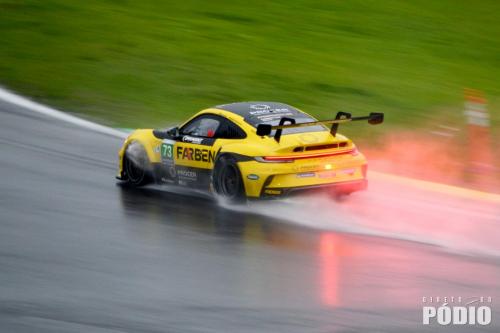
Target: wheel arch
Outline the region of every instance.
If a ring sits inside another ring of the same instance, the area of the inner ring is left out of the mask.
[[[267,146],[263,140],[259,137],[250,136],[246,139],[238,142],[232,142],[221,147],[216,156],[220,154],[231,154],[237,158],[237,163],[243,183],[245,194],[248,198],[259,198],[261,194],[267,174],[267,172],[262,173],[262,164],[256,161],[254,157],[265,156],[272,151],[273,147]],[[260,168],[255,169],[256,163]]]
[[[215,159],[214,166],[211,173],[211,186],[213,186],[213,178],[217,163],[220,158],[224,157],[228,157],[234,160],[242,183],[243,189],[246,198],[247,194],[246,183],[241,170],[240,162],[241,162],[247,158],[247,157],[237,153],[230,151],[222,151],[222,149],[220,149],[217,153]]]
[[[161,158],[160,151],[162,141],[153,136],[152,129],[140,129],[131,133],[124,142],[119,152],[118,169],[118,174],[116,178],[123,179],[124,173],[124,160],[126,151],[129,146],[134,143],[139,143],[144,149],[148,157],[150,163],[157,163],[161,162]]]

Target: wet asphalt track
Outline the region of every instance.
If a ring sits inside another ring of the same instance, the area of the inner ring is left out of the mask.
[[[448,331],[461,332],[486,331],[499,332],[500,268],[497,260],[448,254],[435,247],[402,241],[313,230],[258,215],[229,211],[204,198],[181,196],[156,189],[133,190],[117,185],[114,179],[116,154],[122,140],[92,132],[0,102],[0,332],[366,332],[445,331],[442,327],[425,327],[421,325],[422,296],[493,296],[493,325],[486,327],[450,327]]]

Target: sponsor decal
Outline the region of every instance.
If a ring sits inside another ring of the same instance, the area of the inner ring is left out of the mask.
[[[198,144],[201,144],[204,139],[203,138],[188,136],[184,136],[182,139],[183,142]]]
[[[255,110],[253,111],[249,111],[250,116],[251,115],[259,115],[271,113],[289,113],[291,114],[289,109],[287,108],[276,108],[272,109],[270,105],[262,104],[252,104],[254,105],[250,105],[250,109]]]
[[[304,178],[315,177],[316,174],[313,172],[307,172],[303,173],[299,173],[295,176],[298,178]]]
[[[263,122],[271,122],[274,120],[278,120],[285,116],[294,116],[294,114],[290,112],[282,112],[281,108],[279,113],[278,111],[270,113],[268,113],[275,110],[267,111],[269,110],[263,111],[250,112],[250,114],[255,115],[256,115],[256,118]]]
[[[249,114],[254,115],[260,115],[269,113],[269,110],[265,109],[267,110],[260,110],[254,111],[250,111]]]
[[[281,190],[266,189],[264,192],[264,193],[274,195],[279,195],[281,194]]]
[[[176,155],[177,159],[180,159],[194,161],[199,161],[213,163],[215,158],[215,152],[207,149],[194,148],[188,147],[176,146]]]
[[[175,178],[176,176],[176,170],[174,165],[170,165],[170,167],[168,169],[169,174],[171,178]]]
[[[483,326],[491,324],[492,320],[491,305],[492,301],[492,297],[488,296],[483,296],[466,299],[460,296],[447,296],[443,297],[439,296],[424,296],[422,299],[422,325],[456,325]]]
[[[188,178],[194,180],[198,179],[197,178],[197,174],[195,171],[180,169],[182,170],[177,170],[177,174],[179,177]]]
[[[254,174],[251,174],[247,175],[247,178],[251,180],[258,180],[260,177],[258,175]]]
[[[266,104],[254,104],[249,106],[251,107],[249,108],[256,110],[266,110],[270,109],[270,106]]]
[[[320,168],[320,165],[318,164],[310,164],[306,165],[302,165],[294,168],[294,170],[299,171],[299,172],[302,171],[316,170],[316,169]]]

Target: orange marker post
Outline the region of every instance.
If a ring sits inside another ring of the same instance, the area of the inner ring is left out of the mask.
[[[495,177],[496,169],[494,165],[494,157],[491,149],[490,128],[490,119],[487,107],[487,102],[482,92],[477,90],[469,89],[464,89],[465,98],[464,113],[467,123],[467,147],[468,151],[466,160],[468,179],[478,186],[483,189],[488,189],[493,188],[496,182]]]

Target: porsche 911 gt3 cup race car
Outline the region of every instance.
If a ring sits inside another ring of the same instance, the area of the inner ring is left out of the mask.
[[[367,161],[351,140],[337,132],[339,124],[365,119],[371,124],[383,123],[383,113],[371,113],[367,116],[355,117],[345,112],[338,112],[334,120],[318,121],[306,113],[286,104],[271,102],[243,102],[216,106],[199,112],[179,126],[163,130],[137,129],[129,135],[119,153],[119,164],[117,178],[135,186],[141,186],[152,182],[170,184],[208,191],[231,202],[241,202],[248,198],[277,198],[309,190],[325,190],[337,196],[365,189],[367,185]]]

